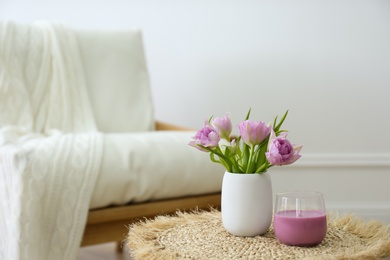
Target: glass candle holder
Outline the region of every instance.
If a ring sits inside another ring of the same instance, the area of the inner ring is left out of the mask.
[[[326,235],[327,229],[326,211],[323,194],[319,192],[309,191],[296,191],[290,192],[280,193],[276,195],[274,214],[274,229],[277,239],[284,244],[295,246],[314,246],[320,244]]]

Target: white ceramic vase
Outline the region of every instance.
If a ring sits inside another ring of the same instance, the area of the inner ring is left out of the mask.
[[[261,235],[267,232],[272,222],[272,185],[270,177],[268,173],[256,174],[243,174],[231,173],[226,171],[223,178],[222,189],[222,196],[221,207],[222,221],[225,228],[228,232],[236,236],[252,236]]]

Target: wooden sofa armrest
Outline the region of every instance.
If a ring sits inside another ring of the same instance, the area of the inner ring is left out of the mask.
[[[99,209],[91,210],[89,212],[81,246],[85,246],[116,241],[122,241],[126,238],[128,231],[128,226],[133,223],[144,219],[145,218],[153,218],[158,215],[175,214],[178,210],[182,211],[201,210],[210,210],[210,207],[220,209],[221,203],[221,195],[220,191],[215,193],[198,195],[161,200],[118,206],[108,207]]]
[[[194,129],[191,129],[186,127],[175,125],[168,123],[162,122],[157,120],[155,123],[155,127],[157,131],[194,131]]]

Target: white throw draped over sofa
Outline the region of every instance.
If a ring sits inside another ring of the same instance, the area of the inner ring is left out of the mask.
[[[75,259],[79,246],[126,239],[127,226],[134,220],[182,210],[219,206],[223,169],[210,161],[208,156],[187,145],[196,132],[156,121],[141,34],[138,30],[89,30],[73,29],[63,25],[45,22],[39,22],[27,25],[10,22],[0,22],[0,259]]]

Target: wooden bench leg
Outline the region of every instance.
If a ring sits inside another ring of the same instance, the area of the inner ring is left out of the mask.
[[[116,248],[117,253],[123,253],[123,244],[120,240],[119,242],[118,240]]]

